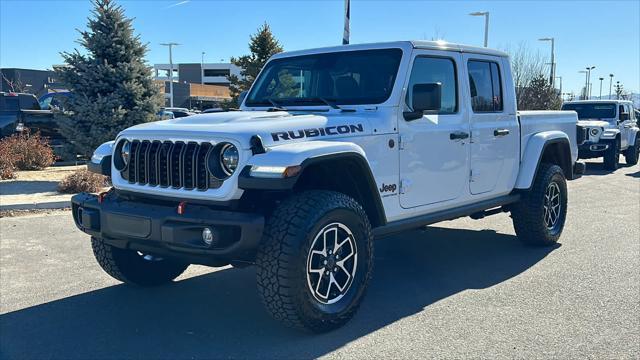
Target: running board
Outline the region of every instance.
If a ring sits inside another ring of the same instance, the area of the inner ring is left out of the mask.
[[[410,230],[417,229],[435,223],[439,222],[477,214],[483,212],[488,209],[493,209],[517,202],[520,198],[520,194],[512,194],[487,200],[472,204],[418,216],[413,218],[395,221],[380,227],[373,229],[373,233],[375,237],[383,237]],[[503,211],[501,208],[499,211]],[[491,212],[496,210],[490,210]]]

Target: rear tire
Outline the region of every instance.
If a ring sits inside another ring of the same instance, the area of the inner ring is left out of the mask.
[[[137,251],[117,248],[105,243],[102,239],[92,237],[91,242],[94,255],[98,263],[106,273],[117,280],[130,284],[141,286],[156,286],[170,282],[185,271],[189,264],[138,253]]]
[[[329,191],[309,191],[294,195],[280,204],[268,220],[256,259],[258,291],[265,306],[274,318],[291,327],[317,332],[326,332],[342,326],[354,316],[365,293],[371,275],[373,250],[371,226],[364,210],[355,200],[341,193]]]
[[[605,169],[613,171],[617,169],[619,165],[620,149],[620,142],[616,139],[615,141],[611,142],[611,146],[605,151],[604,158],[604,165]]]
[[[640,137],[636,137],[635,141],[633,146],[629,146],[629,147],[625,152],[625,160],[628,165],[636,165],[638,162],[640,154]]]
[[[530,190],[522,194],[521,200],[512,207],[511,214],[516,234],[521,241],[529,245],[547,246],[555,244],[561,235],[565,223],[567,210],[567,193],[566,180],[562,170],[559,166],[547,163],[542,163],[536,175],[535,182]]]

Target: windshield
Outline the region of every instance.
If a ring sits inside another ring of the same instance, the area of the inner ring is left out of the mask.
[[[577,112],[579,119],[608,119],[616,117],[616,107],[615,103],[570,103],[562,105],[562,110],[572,110]]]
[[[339,105],[378,104],[387,100],[391,94],[402,55],[402,49],[381,49],[317,54],[283,58],[269,62],[257,80],[245,102],[246,106],[291,106],[339,104]]]

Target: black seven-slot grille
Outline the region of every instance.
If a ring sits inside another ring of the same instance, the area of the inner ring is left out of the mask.
[[[136,140],[131,140],[130,159],[128,165],[121,173],[124,179],[133,184],[180,188],[188,190],[204,190],[221,187],[222,182],[209,174],[206,163],[208,154],[214,147],[209,143],[183,142]]]

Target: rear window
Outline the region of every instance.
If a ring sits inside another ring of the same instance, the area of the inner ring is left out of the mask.
[[[19,104],[19,98],[16,96],[8,96],[4,95],[6,96],[0,96],[0,110],[9,111],[16,111],[20,109]]]
[[[25,110],[40,110],[39,102],[38,101],[36,97],[31,95],[19,95],[20,107],[20,109]]]

